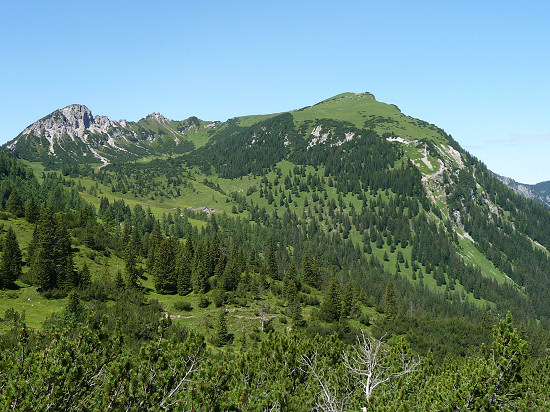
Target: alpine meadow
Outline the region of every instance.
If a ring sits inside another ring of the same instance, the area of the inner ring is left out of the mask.
[[[378,102],[371,93],[343,93],[308,107],[281,113],[236,117],[223,122],[198,119],[171,120],[155,112],[138,121],[112,120],[77,104],[61,108],[30,125],[0,150],[0,410],[273,411],[550,410],[550,211],[544,183],[536,201],[518,194],[438,126],[406,115],[395,105]]]

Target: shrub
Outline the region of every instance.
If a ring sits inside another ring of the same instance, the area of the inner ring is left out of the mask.
[[[186,301],[179,301],[174,303],[174,309],[178,311],[191,311],[193,308],[190,302]]]
[[[198,306],[201,308],[207,308],[210,304],[211,303],[209,299],[205,295],[201,295],[199,298]]]

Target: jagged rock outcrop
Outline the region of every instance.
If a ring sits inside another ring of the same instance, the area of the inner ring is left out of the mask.
[[[168,119],[161,114],[155,112],[136,122],[130,122],[126,120],[114,121],[105,116],[98,115],[94,116],[88,107],[78,104],[73,104],[57,110],[27,127],[12,141],[3,146],[26,160],[49,162],[101,163],[105,165],[118,160],[130,160],[153,154],[182,153],[193,149],[189,136],[190,126],[200,121],[194,118],[179,122]]]

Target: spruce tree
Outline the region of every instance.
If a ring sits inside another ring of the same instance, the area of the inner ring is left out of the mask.
[[[25,215],[25,209],[23,203],[18,191],[14,188],[11,192],[6,203],[5,207],[7,212],[11,213],[17,217],[21,217]]]
[[[156,292],[163,294],[175,294],[177,291],[177,279],[175,270],[176,250],[178,241],[171,237],[163,240],[157,247],[155,254],[155,261],[152,270]]]
[[[73,315],[78,318],[82,313],[83,311],[83,307],[77,292],[73,290],[69,293],[68,298],[68,302],[66,310]]]
[[[72,258],[72,253],[69,235],[62,223],[57,221],[51,208],[45,208],[42,212],[33,236],[32,247],[33,255],[30,270],[34,277],[34,281],[40,290],[49,290],[58,287],[64,287],[69,288],[74,285],[74,270]]]
[[[320,280],[320,273],[318,267],[316,263],[310,259],[309,254],[306,252],[303,257],[302,266],[302,272],[303,280],[309,285],[316,288],[319,288]]]
[[[23,264],[21,251],[18,244],[15,232],[10,225],[4,241],[2,260],[0,262],[0,288],[10,288],[14,286],[17,279],[21,274]]]
[[[91,274],[86,262],[85,262],[80,272],[80,286],[82,287],[86,287],[90,285],[91,283]]]
[[[217,329],[216,334],[217,341],[219,346],[223,346],[230,342],[230,335],[229,337],[226,321],[226,310],[222,310],[219,316]]]
[[[389,277],[386,287],[385,293],[383,297],[383,304],[384,312],[390,317],[394,317],[397,313],[397,300],[395,294],[393,279]]]
[[[204,240],[201,240],[198,244],[194,254],[192,266],[192,279],[193,289],[195,293],[206,293],[209,287],[208,278],[208,265],[207,261],[208,255],[207,245],[206,245]]]
[[[182,249],[180,246],[180,251],[177,256],[175,269],[177,280],[177,284],[178,294],[183,296],[189,293],[192,289],[192,283],[191,279],[192,271],[192,266],[194,250],[192,238],[188,236]]]
[[[122,273],[120,270],[117,270],[116,277],[115,275],[114,283],[117,288],[117,289],[122,290],[124,289],[126,285],[123,278]]]
[[[323,320],[327,322],[332,322],[336,321],[340,318],[341,310],[341,287],[338,279],[334,274],[330,280],[329,284],[325,292],[325,295],[320,307],[320,315]]]
[[[40,209],[34,198],[35,197],[31,197],[29,201],[27,203],[25,209],[25,217],[29,223],[36,223],[38,220],[40,216]]]
[[[138,287],[138,272],[136,266],[136,261],[133,248],[129,244],[125,250],[125,275],[126,277],[125,282],[128,287],[133,288]]]
[[[268,252],[267,256],[267,260],[268,274],[272,279],[279,280],[279,270],[277,254],[277,250],[275,241],[273,237],[271,237],[270,240]]]
[[[163,239],[163,235],[161,231],[160,223],[157,219],[154,224],[153,229],[149,237],[147,258],[146,262],[147,270],[151,275],[154,271],[155,257],[155,253],[158,247]]]

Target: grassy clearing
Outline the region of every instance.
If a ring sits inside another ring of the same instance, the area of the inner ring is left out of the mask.
[[[459,244],[462,250],[462,255],[466,263],[474,265],[480,268],[482,275],[496,280],[500,284],[507,283],[516,286],[515,282],[503,273],[497,268],[480,252],[470,240],[462,236],[459,236]]]
[[[0,317],[3,317],[6,310],[11,308],[19,312],[25,311],[25,317],[27,326],[33,329],[39,329],[45,320],[53,314],[61,309],[66,305],[67,299],[47,299],[38,293],[35,287],[25,287],[14,291],[0,291]],[[11,327],[9,323],[5,322],[0,322],[0,332],[4,332]]]

